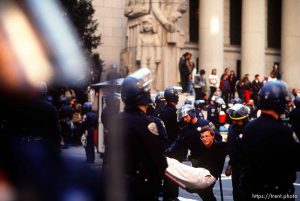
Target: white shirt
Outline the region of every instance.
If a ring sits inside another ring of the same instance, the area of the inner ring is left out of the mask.
[[[219,77],[218,79],[217,75],[211,75],[213,74],[209,75],[208,79],[209,83],[209,86],[218,88],[219,86]]]

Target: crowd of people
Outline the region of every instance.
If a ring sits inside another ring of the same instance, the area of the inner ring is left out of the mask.
[[[274,196],[283,196],[289,200],[295,200],[294,188],[293,183],[296,178],[296,171],[300,170],[299,159],[292,157],[293,153],[299,153],[300,149],[299,138],[299,112],[299,104],[300,98],[294,89],[292,96],[289,91],[286,83],[278,79],[262,83],[257,74],[253,82],[249,82],[249,75],[245,75],[243,79],[237,80],[233,71],[226,69],[219,82],[215,68],[212,73],[209,77],[210,95],[200,89],[200,96],[196,91],[197,86],[207,86],[203,76],[205,72],[201,71],[197,78],[197,85],[194,85],[197,99],[193,102],[187,99],[182,106],[178,106],[180,92],[189,92],[190,81],[186,79],[183,84],[183,88],[175,86],[167,87],[164,91],[158,92],[155,101],[151,101],[150,86],[151,81],[145,80],[150,72],[146,69],[142,69],[124,79],[121,89],[121,97],[125,105],[124,113],[116,115],[118,128],[112,127],[111,131],[122,135],[123,148],[122,155],[128,200],[158,200],[161,195],[165,201],[172,200],[178,200],[178,183],[164,175],[167,165],[167,157],[173,158],[179,161],[190,160],[194,168],[201,167],[209,170],[212,176],[218,179],[223,170],[224,162],[227,155],[231,158],[225,172],[227,176],[232,175],[233,191],[233,200],[252,200],[255,196],[268,193]],[[202,200],[207,201],[216,200],[213,191],[214,184],[204,189],[185,189],[191,193],[197,193]],[[230,125],[228,130],[227,141],[220,136],[220,127],[226,124]],[[238,97],[231,91],[232,87],[237,90]],[[185,59],[191,58],[191,55],[186,54]],[[219,86],[222,94],[218,96]],[[202,113],[207,110],[207,116]],[[185,62],[183,57],[180,63]]]

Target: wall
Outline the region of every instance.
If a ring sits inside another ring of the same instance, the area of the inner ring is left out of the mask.
[[[104,65],[104,70],[108,68],[113,64],[120,64],[120,54],[121,50],[125,48],[126,44],[126,29],[127,19],[124,15],[124,6],[125,0],[93,0],[93,4],[95,11],[94,17],[99,23],[97,32],[102,35],[101,40],[102,44],[100,46],[97,50],[100,54],[101,57],[104,61],[105,67]],[[102,77],[105,77],[106,73],[104,72]]]

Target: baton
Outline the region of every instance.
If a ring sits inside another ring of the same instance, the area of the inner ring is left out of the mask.
[[[224,201],[223,194],[222,184],[221,175],[220,175],[219,179],[220,191],[221,197],[221,201]]]

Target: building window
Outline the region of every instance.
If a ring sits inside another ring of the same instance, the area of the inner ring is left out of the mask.
[[[242,14],[241,16],[242,8],[242,0],[230,0],[230,44],[233,45],[241,45],[241,24]]]
[[[268,26],[267,30],[268,38],[268,47],[271,48],[276,48],[280,49],[281,45],[281,11],[282,1],[280,0],[268,0]]]
[[[189,28],[190,38],[190,42],[198,42],[199,38],[199,0],[190,0],[189,5],[189,11],[190,9],[189,16]]]

